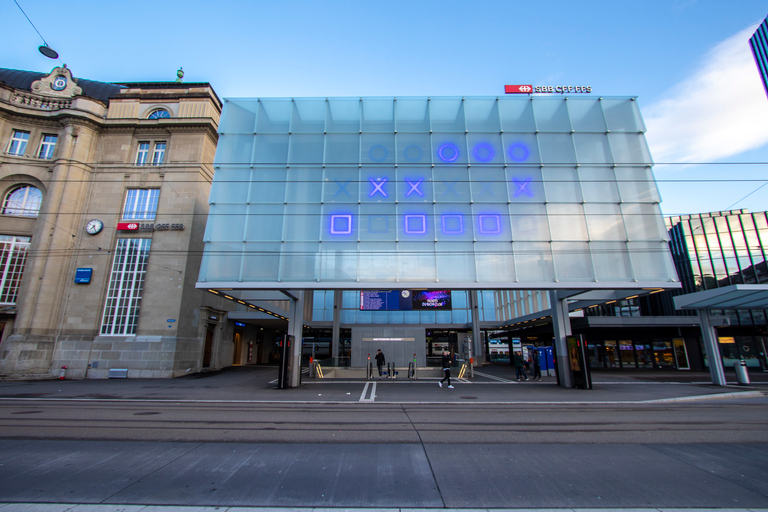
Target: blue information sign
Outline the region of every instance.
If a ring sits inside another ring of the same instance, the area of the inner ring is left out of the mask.
[[[74,280],[75,284],[86,284],[90,283],[91,279],[92,272],[92,268],[77,268]]]

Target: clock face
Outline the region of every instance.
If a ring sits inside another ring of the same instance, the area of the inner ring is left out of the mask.
[[[148,119],[158,119],[169,118],[170,114],[167,110],[163,109],[159,109],[154,111],[149,114]]]
[[[99,233],[103,228],[103,222],[97,219],[94,219],[89,221],[86,225],[86,232],[92,235]]]
[[[67,84],[67,79],[65,76],[59,75],[53,81],[51,85],[52,90],[60,91],[66,88]]]
[[[404,298],[408,298],[410,295],[410,291],[408,290],[404,290],[401,292],[401,296]]]

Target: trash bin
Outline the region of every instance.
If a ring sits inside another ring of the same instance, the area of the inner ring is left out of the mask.
[[[749,375],[748,374],[746,361],[742,360],[734,363],[734,367],[737,379],[738,385],[750,385]]]

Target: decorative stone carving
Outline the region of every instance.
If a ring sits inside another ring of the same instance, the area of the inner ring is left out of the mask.
[[[82,88],[77,86],[77,80],[73,78],[70,70],[64,65],[61,67],[57,67],[52,70],[50,74],[32,83],[31,88],[34,93],[45,96],[70,99],[78,95],[82,94]]]

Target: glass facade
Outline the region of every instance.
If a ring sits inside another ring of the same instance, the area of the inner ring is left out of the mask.
[[[671,217],[665,219],[670,230],[672,255],[683,286],[683,292],[690,293],[736,284],[768,284],[768,269],[766,265],[766,247],[768,247],[768,218],[766,212],[749,213],[744,210]]]
[[[669,252],[641,116],[635,100],[629,98],[529,97],[425,98],[263,98],[227,100],[223,111],[199,281],[211,287],[248,288],[358,289],[363,288],[541,289],[580,286],[612,288],[667,285],[677,280]]]
[[[767,95],[768,93],[768,18],[766,18],[758,28],[750,39],[750,45]]]

